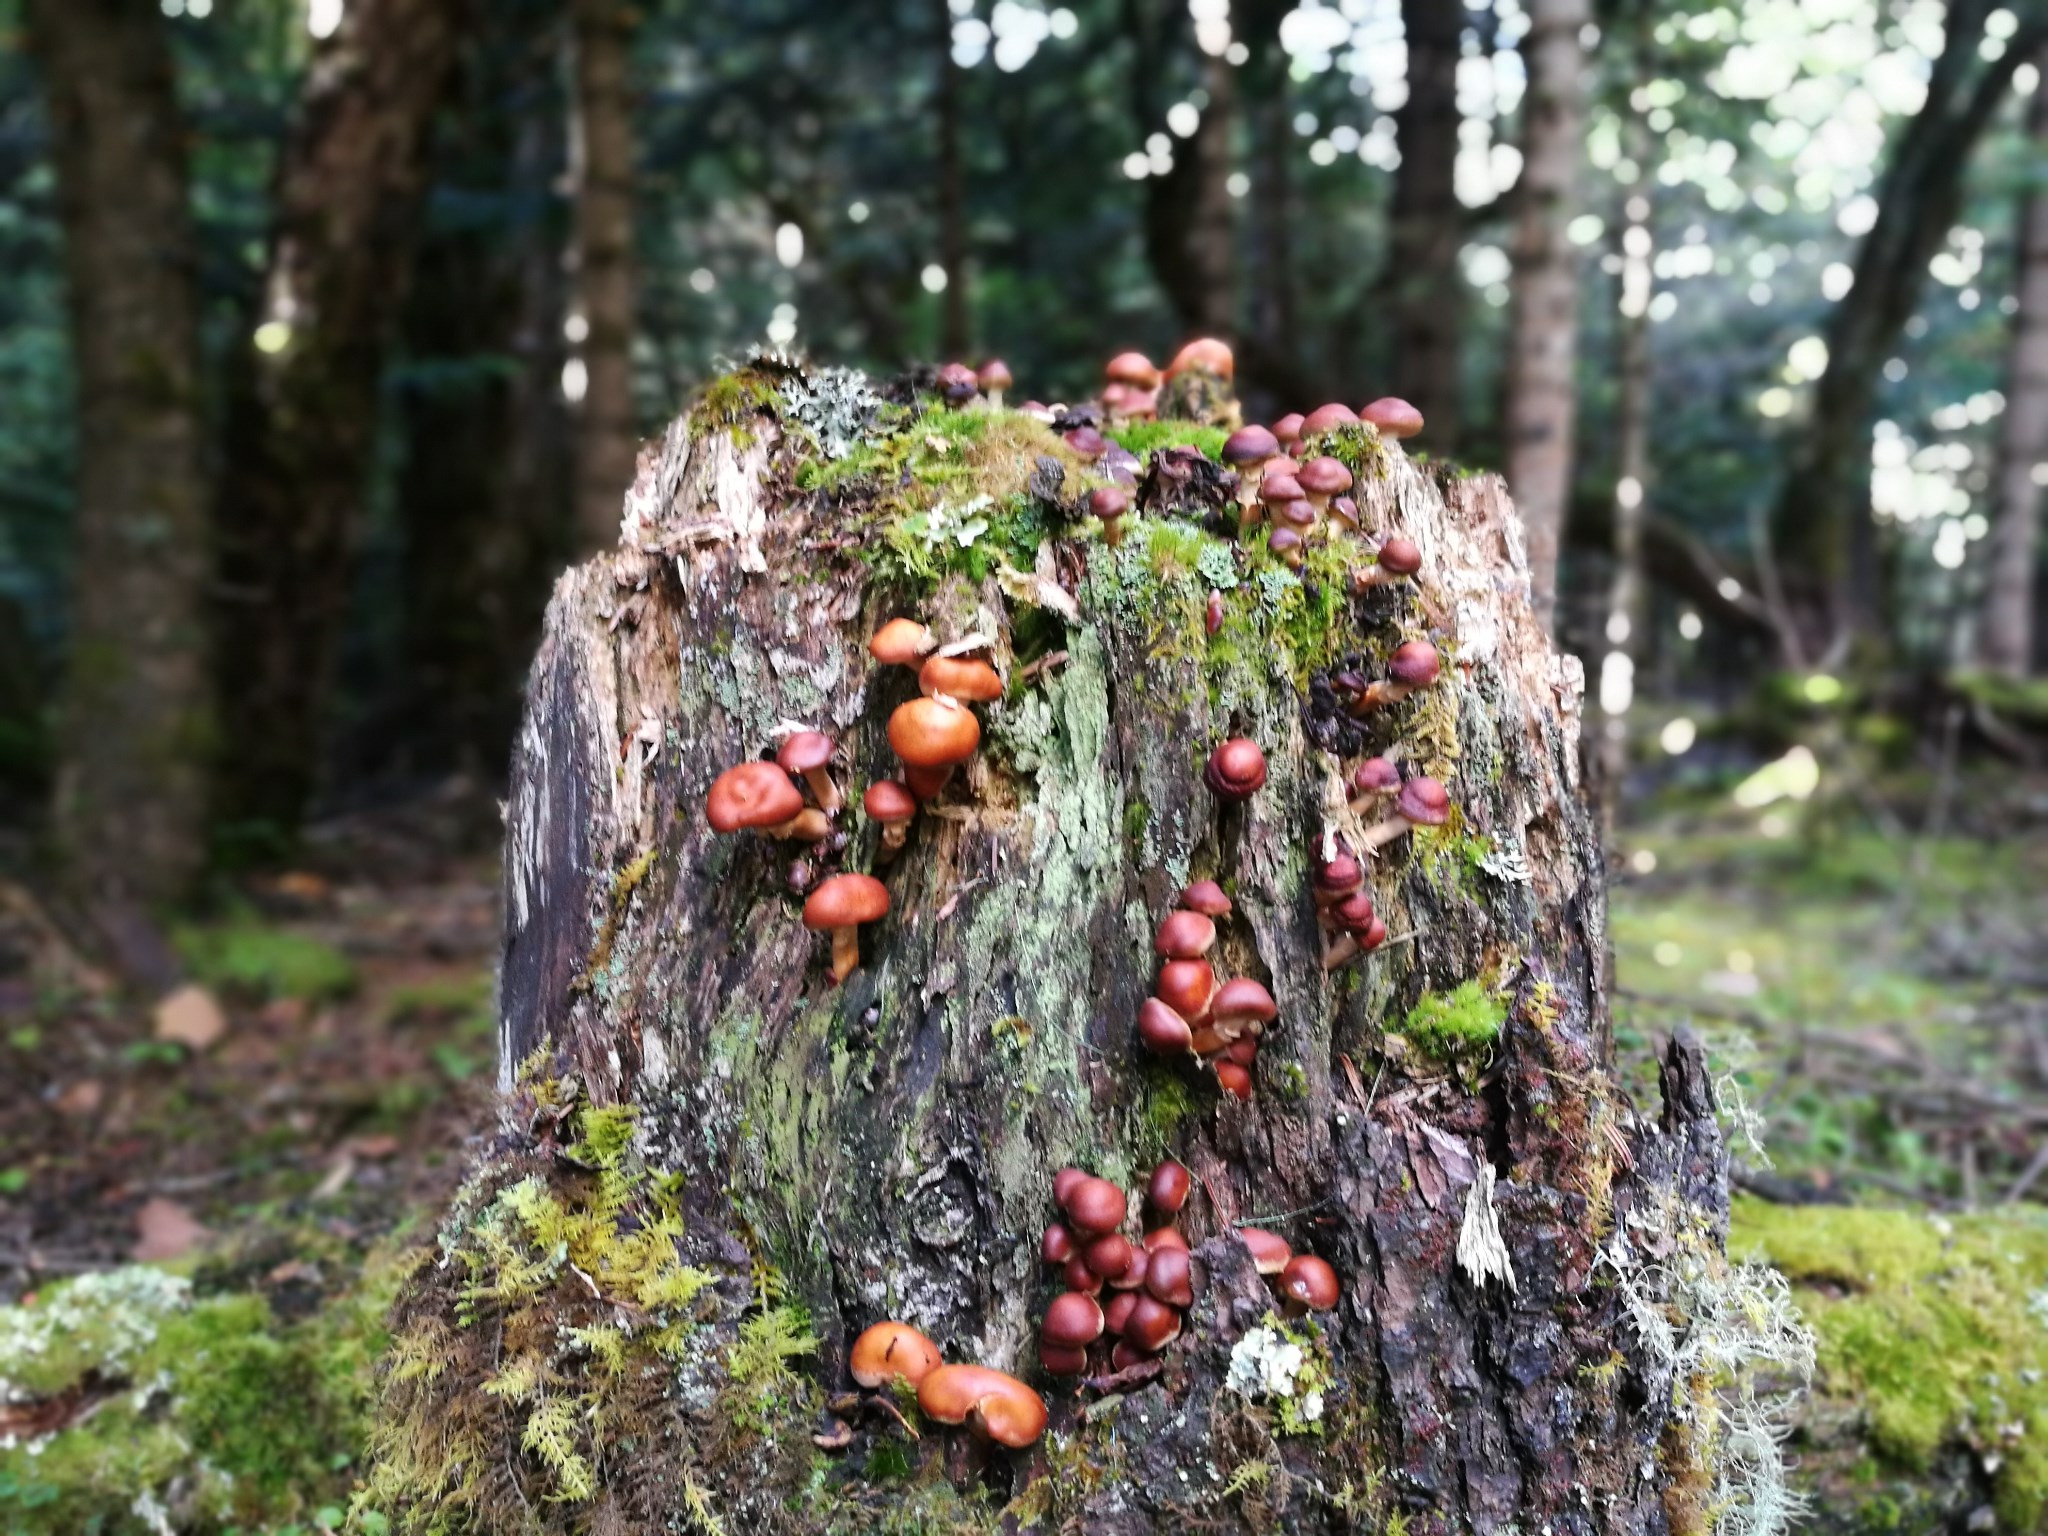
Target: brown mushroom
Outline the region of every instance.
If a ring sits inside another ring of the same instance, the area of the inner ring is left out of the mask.
[[[1104,1305],[1105,1333],[1119,1337],[1123,1332],[1128,1318],[1138,1299],[1137,1293],[1130,1291],[1119,1291]]]
[[[1219,1085],[1228,1093],[1239,1100],[1248,1102],[1253,1096],[1254,1088],[1250,1072],[1243,1066],[1231,1060],[1225,1059],[1217,1062],[1214,1068]]]
[[[1393,534],[1381,542],[1374,565],[1354,569],[1350,574],[1350,585],[1354,594],[1361,594],[1378,586],[1390,585],[1400,580],[1411,578],[1419,571],[1422,561],[1420,549],[1411,539]]]
[[[1161,381],[1160,372],[1142,352],[1127,351],[1114,356],[1106,366],[1104,376],[1108,382],[1143,391],[1155,390]]]
[[[1059,1223],[1052,1223],[1045,1228],[1041,1242],[1041,1257],[1046,1264],[1063,1265],[1075,1256],[1079,1249],[1073,1234],[1067,1227]]]
[[[1267,772],[1265,759],[1258,745],[1245,737],[1226,739],[1214,749],[1205,764],[1204,782],[1214,795],[1226,801],[1239,802],[1250,799],[1265,783]]]
[[[1369,852],[1394,841],[1415,827],[1440,825],[1447,819],[1449,807],[1447,792],[1436,779],[1420,776],[1405,782],[1396,798],[1392,816],[1367,831],[1362,838],[1364,851]]]
[[[1131,1263],[1133,1245],[1120,1233],[1111,1231],[1094,1238],[1082,1252],[1090,1269],[1107,1283],[1112,1283],[1127,1270]]]
[[[1348,406],[1333,402],[1318,407],[1304,418],[1300,426],[1299,437],[1303,440],[1350,425],[1356,425],[1360,418]]]
[[[1205,960],[1171,960],[1161,967],[1156,987],[1156,998],[1194,1027],[1207,1022],[1216,984],[1213,969]]]
[[[1362,761],[1350,776],[1351,797],[1348,803],[1352,813],[1361,814],[1376,807],[1388,795],[1398,790],[1401,780],[1398,768],[1385,756],[1373,756]]]
[[[714,780],[705,799],[705,815],[710,826],[720,834],[749,829],[771,838],[815,842],[831,834],[831,821],[822,810],[804,805],[801,791],[782,768],[773,762],[753,761],[727,769]]]
[[[1305,541],[1301,532],[1294,527],[1282,525],[1273,528],[1267,539],[1267,551],[1291,570],[1301,570],[1305,560]],[[1306,502],[1281,503],[1279,510],[1300,506],[1306,508]]]
[[[980,1365],[953,1364],[940,1366],[925,1377],[917,1390],[919,1407],[930,1418],[949,1425],[967,1424],[975,1433],[1014,1450],[1034,1443],[1044,1430],[1048,1412],[1041,1397],[1022,1382],[1005,1373]]]
[[[962,703],[989,702],[1003,697],[1003,685],[999,674],[986,662],[978,659],[937,654],[930,657],[922,665],[919,672],[919,690],[926,696],[943,694]]]
[[[1305,417],[1302,413],[1295,412],[1285,415],[1273,423],[1272,430],[1275,436],[1282,445],[1299,442]]]
[[[800,775],[809,786],[818,807],[828,815],[836,815],[844,802],[829,771],[835,749],[831,738],[819,732],[806,730],[793,733],[784,739],[777,753],[777,763],[785,772]]]
[[[1150,1295],[1168,1306],[1183,1308],[1192,1306],[1191,1262],[1188,1252],[1183,1248],[1166,1247],[1153,1254],[1145,1278],[1145,1288]]]
[[[1201,913],[1175,908],[1162,920],[1155,935],[1155,952],[1163,958],[1176,960],[1199,959],[1212,948],[1216,939],[1216,930],[1213,921]]]
[[[1154,1229],[1143,1236],[1142,1245],[1149,1255],[1155,1256],[1165,1248],[1177,1248],[1184,1252],[1189,1248],[1185,1235],[1176,1228],[1169,1226]]]
[[[979,393],[979,382],[975,371],[957,361],[940,366],[936,376],[936,387],[943,401],[949,408],[960,409],[972,403]]]
[[[1085,1170],[1067,1165],[1056,1172],[1052,1182],[1052,1190],[1055,1204],[1064,1209],[1071,1191],[1090,1176]]]
[[[1353,482],[1351,472],[1342,462],[1332,457],[1324,456],[1309,460],[1295,476],[1298,486],[1317,513],[1328,513],[1332,498],[1350,489]]]
[[[1232,904],[1220,886],[1214,881],[1202,880],[1191,883],[1183,890],[1176,903],[1184,910],[1200,913],[1212,919],[1228,915],[1232,910]]]
[[[1153,1054],[1171,1057],[1191,1050],[1192,1032],[1190,1026],[1183,1017],[1157,997],[1148,997],[1140,1005],[1137,1017],[1137,1028],[1141,1044]]]
[[[1099,1293],[1103,1287],[1103,1279],[1089,1267],[1084,1256],[1078,1253],[1062,1267],[1062,1280],[1070,1291],[1091,1295]]]
[[[906,784],[921,799],[932,799],[943,787],[954,766],[970,757],[980,741],[980,725],[973,712],[955,701],[936,697],[919,697],[897,707],[888,720],[887,735],[892,750],[906,766]]]
[[[1312,898],[1318,909],[1326,909],[1333,906],[1361,888],[1365,878],[1363,868],[1355,857],[1340,847],[1331,858],[1318,864],[1311,878]]]
[[[1147,1201],[1154,1210],[1169,1216],[1177,1214],[1184,1206],[1191,1189],[1192,1179],[1189,1170],[1177,1161],[1169,1159],[1157,1165],[1149,1178],[1147,1188]]]
[[[813,931],[830,931],[832,938],[831,974],[835,983],[843,982],[859,965],[858,926],[884,917],[890,908],[888,889],[870,875],[842,872],[820,883],[804,903],[803,924]]]
[[[1272,1276],[1281,1273],[1292,1257],[1292,1250],[1283,1238],[1266,1229],[1257,1227],[1239,1227],[1236,1234],[1250,1252],[1256,1268],[1261,1275]]]
[[[1128,1205],[1123,1192],[1113,1183],[1095,1176],[1085,1176],[1071,1186],[1063,1202],[1071,1224],[1077,1233],[1090,1238],[1115,1232],[1122,1225]],[[1121,1259],[1115,1267],[1121,1269]]]
[[[1055,1346],[1040,1338],[1039,1355],[1041,1365],[1048,1374],[1056,1376],[1075,1376],[1083,1373],[1087,1366],[1087,1353],[1085,1349]]]
[[[986,398],[990,409],[1001,409],[1004,392],[1010,388],[1013,381],[1011,372],[1000,358],[987,360],[977,372],[977,383],[981,392]]]
[[[1243,521],[1249,523],[1257,520],[1263,465],[1280,454],[1280,442],[1271,431],[1255,425],[1241,428],[1226,439],[1221,449],[1221,458],[1224,465],[1235,472],[1237,477],[1235,497],[1241,509]]]
[[[1048,1307],[1041,1325],[1041,1336],[1047,1343],[1066,1348],[1084,1348],[1103,1335],[1105,1323],[1103,1309],[1092,1296],[1068,1291],[1055,1298]]]
[[[1177,1338],[1181,1330],[1181,1317],[1179,1311],[1150,1293],[1141,1293],[1125,1319],[1122,1341],[1145,1354],[1156,1354]]]
[[[1185,371],[1194,370],[1209,373],[1225,383],[1234,379],[1234,355],[1227,343],[1215,338],[1198,338],[1184,344],[1165,371],[1165,378],[1170,379]]]
[[[905,844],[908,826],[914,818],[919,803],[905,784],[884,779],[869,786],[863,797],[863,808],[867,817],[882,827],[877,861],[885,865],[892,860]]]
[[[1125,1291],[1137,1289],[1145,1284],[1150,1260],[1148,1252],[1136,1243],[1127,1243],[1129,1256],[1123,1269],[1114,1275],[1106,1277],[1108,1283],[1114,1290]]]
[[[926,626],[908,618],[899,617],[886,621],[871,639],[869,647],[871,655],[883,665],[902,665],[916,668],[936,647],[938,642]]]
[[[1239,977],[1227,982],[1217,991],[1211,1009],[1214,1026],[1228,1041],[1247,1035],[1258,1035],[1277,1015],[1277,1007],[1266,987],[1251,979]]]
[[[1440,674],[1440,658],[1434,645],[1427,640],[1415,640],[1397,647],[1388,659],[1388,677],[1371,684],[1345,707],[1350,714],[1361,716],[1374,709],[1400,703],[1415,692],[1433,686]]]
[[[1415,435],[1422,430],[1425,421],[1418,409],[1406,401],[1395,397],[1385,397],[1374,401],[1362,408],[1358,418],[1375,427],[1383,438],[1404,439]]]
[[[848,1367],[857,1384],[870,1389],[879,1387],[889,1380],[901,1379],[914,1387],[942,1363],[938,1349],[920,1331],[903,1322],[886,1320],[870,1326],[855,1339],[848,1356]]]
[[[1338,1280],[1332,1266],[1314,1254],[1301,1254],[1293,1257],[1282,1270],[1279,1282],[1280,1293],[1290,1302],[1290,1311],[1316,1310],[1325,1311],[1336,1306],[1340,1293]]]
[[[1101,523],[1104,542],[1111,547],[1119,546],[1122,538],[1121,520],[1128,510],[1130,498],[1128,492],[1118,486],[1104,486],[1093,490],[1088,497],[1087,508],[1089,513]]]

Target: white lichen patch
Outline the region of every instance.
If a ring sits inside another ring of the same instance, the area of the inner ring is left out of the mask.
[[[190,1308],[191,1282],[156,1269],[136,1266],[85,1275],[56,1290],[34,1306],[0,1307],[0,1402],[21,1401],[43,1390],[36,1379],[52,1371],[72,1379],[90,1368],[117,1375],[154,1342],[164,1318]]]
[[[1281,1434],[1319,1433],[1331,1378],[1330,1366],[1312,1339],[1270,1322],[1249,1330],[1234,1346],[1225,1380],[1226,1388],[1249,1400],[1262,1401],[1274,1407]]]

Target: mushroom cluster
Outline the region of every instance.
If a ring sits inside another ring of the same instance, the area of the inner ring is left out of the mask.
[[[1273,1281],[1287,1315],[1297,1318],[1311,1311],[1333,1310],[1341,1297],[1338,1278],[1331,1264],[1314,1254],[1295,1254],[1285,1240],[1264,1227],[1245,1226],[1237,1228],[1237,1235],[1251,1255],[1259,1274]]]
[[[1241,977],[1218,983],[1209,955],[1217,938],[1216,919],[1228,916],[1232,909],[1228,896],[1212,881],[1197,881],[1186,888],[1156,930],[1154,948],[1161,962],[1154,993],[1140,1005],[1136,1022],[1140,1042],[1148,1052],[1167,1058],[1192,1056],[1214,1069],[1219,1086],[1242,1102],[1252,1098],[1252,1071],[1261,1035],[1277,1016],[1277,1007],[1267,988],[1253,979]]]
[[[1357,955],[1374,949],[1384,942],[1388,931],[1376,913],[1365,883],[1364,869],[1357,858],[1340,847],[1332,857],[1316,864],[1310,881],[1319,924],[1325,934],[1323,968],[1331,972]]]
[[[1016,1450],[1033,1444],[1044,1431],[1047,1415],[1043,1399],[1022,1381],[999,1370],[976,1364],[945,1364],[933,1342],[908,1324],[887,1319],[871,1326],[856,1338],[848,1357],[849,1372],[861,1387],[874,1390],[900,1380],[915,1389],[919,1409],[935,1422],[966,1426],[979,1437]]]
[[[1174,1223],[1191,1190],[1192,1178],[1185,1166],[1170,1160],[1157,1165],[1148,1180],[1145,1201],[1150,1226],[1135,1243],[1124,1231],[1129,1205],[1122,1189],[1073,1166],[1061,1170],[1054,1178],[1053,1195],[1062,1217],[1046,1228],[1040,1245],[1043,1262],[1058,1268],[1066,1289],[1049,1304],[1040,1327],[1040,1361],[1050,1375],[1075,1377],[1087,1371],[1091,1350],[1106,1346],[1110,1369],[1121,1371],[1163,1351],[1180,1334],[1183,1312],[1194,1303],[1188,1243]]]
[[[932,800],[943,790],[956,767],[972,756],[980,741],[980,722],[968,705],[998,700],[1004,691],[1001,677],[981,653],[988,642],[977,635],[942,647],[926,625],[900,616],[884,623],[870,641],[870,654],[883,665],[899,665],[916,672],[920,695],[898,706],[887,722],[887,740],[905,768],[901,787],[916,803]],[[893,786],[882,794],[880,809],[888,813],[883,837],[891,858],[900,847],[910,818]]]

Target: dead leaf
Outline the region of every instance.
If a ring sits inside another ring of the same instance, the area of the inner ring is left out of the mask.
[[[193,1250],[208,1234],[206,1228],[180,1203],[161,1197],[152,1197],[139,1208],[135,1218],[138,1240],[131,1252],[131,1258],[137,1262],[157,1262],[174,1260]]]
[[[187,984],[166,995],[156,1006],[154,1017],[154,1034],[157,1039],[184,1045],[195,1051],[204,1051],[217,1042],[228,1030],[228,1018],[209,990],[197,984]]]
[[[346,1188],[356,1168],[356,1162],[353,1156],[345,1152],[337,1158],[327,1174],[311,1194],[314,1200],[330,1199],[338,1195]]]
[[[104,1090],[102,1083],[92,1079],[82,1079],[68,1085],[55,1097],[54,1106],[61,1114],[79,1117],[89,1116],[97,1112],[103,1100]]]

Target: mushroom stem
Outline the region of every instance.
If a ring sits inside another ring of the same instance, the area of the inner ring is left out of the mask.
[[[803,776],[817,802],[819,808],[828,816],[836,815],[843,805],[843,800],[828,770],[821,767],[804,771]]]
[[[1417,824],[1397,813],[1364,832],[1359,840],[1359,852],[1369,854],[1384,846],[1393,842],[1410,831]]]
[[[886,864],[892,861],[907,843],[908,822],[883,823],[878,851],[878,862]]]
[[[1387,571],[1377,565],[1353,568],[1349,574],[1350,587],[1353,595],[1360,595],[1379,586],[1393,585],[1404,578]]]
[[[1327,972],[1333,972],[1362,952],[1356,936],[1347,931],[1336,935],[1325,947],[1322,957],[1322,968]]]
[[[768,835],[778,839],[805,842],[818,842],[831,835],[833,828],[831,820],[826,811],[812,807],[806,807],[788,821],[766,829]]]
[[[860,964],[858,925],[835,926],[831,931],[832,941],[832,957],[830,973],[835,984],[842,983]]]
[[[1376,809],[1380,803],[1386,799],[1389,791],[1368,791],[1352,798],[1346,803],[1350,814],[1361,816]]]
[[[953,770],[950,764],[934,767],[906,766],[902,780],[919,801],[928,801],[937,797],[949,781]]]
[[[1001,410],[1003,400],[1003,390],[999,388],[989,388],[984,391],[984,396],[986,403],[986,408],[992,411]]]
[[[1400,703],[1418,689],[1418,685],[1411,685],[1383,679],[1369,684],[1365,690],[1354,696],[1346,707],[1347,712],[1355,716],[1361,716],[1375,709]]]

